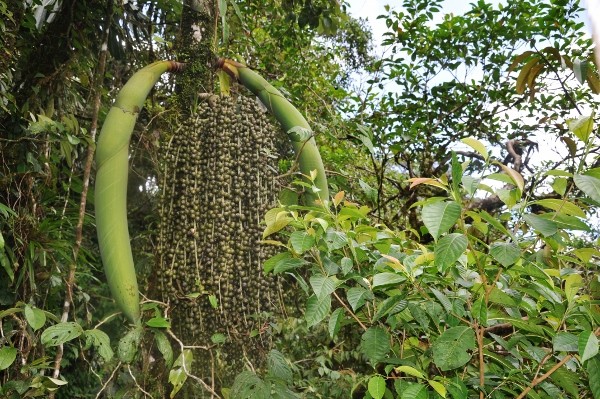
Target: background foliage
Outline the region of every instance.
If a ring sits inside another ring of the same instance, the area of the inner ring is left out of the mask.
[[[265,370],[241,369],[235,383],[214,396],[237,398],[251,397],[484,398],[600,398],[598,231],[597,213],[600,202],[599,146],[596,110],[600,85],[590,41],[579,18],[582,11],[577,1],[508,1],[502,7],[476,1],[465,15],[442,14],[442,1],[409,0],[382,17],[388,29],[383,38],[372,39],[364,21],[347,16],[344,2],[322,0],[220,1],[216,49],[220,55],[246,62],[276,84],[307,117],[319,142],[334,193],[329,208],[279,207],[265,215],[265,238],[282,251],[264,264],[265,272],[283,275],[296,286],[299,310],[252,333],[266,334],[273,343]],[[93,191],[87,191],[96,132],[116,94],[133,71],[157,59],[186,59],[178,50],[182,3],[178,1],[0,1],[0,321],[0,397],[160,397],[183,395],[182,387],[199,384],[196,395],[210,397],[210,376],[195,375],[191,349],[173,335],[162,303],[146,300],[144,328],[129,330],[109,299],[99,260],[93,220]],[[159,146],[175,132],[174,82],[165,79],[153,93],[139,119],[132,145],[129,198],[131,239],[143,289],[152,271],[155,237]],[[563,150],[551,159],[547,155],[552,146]],[[213,336],[215,351],[225,337]],[[288,170],[292,160],[281,161],[282,172]],[[383,55],[372,50],[373,42],[383,47]],[[217,90],[199,82],[204,92]]]

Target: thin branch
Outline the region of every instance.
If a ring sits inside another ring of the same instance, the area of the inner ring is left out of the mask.
[[[522,399],[536,386],[548,378],[574,356],[569,354],[564,357],[561,361],[554,366],[547,372],[538,378],[534,379],[531,383],[516,399]]]
[[[345,308],[345,309],[357,322],[360,325],[362,329],[366,331],[368,329],[367,328],[360,320],[356,315],[345,303],[338,295],[335,291],[333,294],[341,305]]]
[[[106,381],[98,392],[95,398],[95,399],[99,399],[101,394],[107,387],[110,382],[114,378],[116,373],[120,368],[122,364],[120,361],[113,371],[107,381]]]

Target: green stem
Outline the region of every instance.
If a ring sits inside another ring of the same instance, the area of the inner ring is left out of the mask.
[[[221,59],[218,63],[219,67],[255,94],[276,118],[291,140],[298,159],[300,171],[305,177],[306,181],[310,182],[311,173],[317,172],[312,184],[318,188],[318,192],[307,191],[305,195],[308,204],[316,203],[319,199],[325,201],[329,199],[328,185],[323,163],[309,124],[299,111],[284,97],[282,93],[271,85],[258,74],[246,66],[231,60]]]
[[[120,309],[130,321],[137,324],[140,322],[139,295],[127,224],[127,193],[129,142],[139,113],[150,91],[164,72],[179,72],[184,68],[184,64],[170,61],[158,61],[140,70],[133,75],[119,93],[104,122],[99,138],[96,151],[96,159],[95,208],[97,232],[101,256],[111,293]]]

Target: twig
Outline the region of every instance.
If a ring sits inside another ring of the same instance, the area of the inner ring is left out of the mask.
[[[187,377],[191,378],[198,382],[209,392],[213,395],[213,398],[222,399],[214,390],[214,389],[209,386],[200,378],[190,373],[187,369],[185,362],[185,358],[182,362],[182,368]],[[167,333],[179,344],[182,354],[183,355],[185,349],[203,349],[209,351],[212,358],[212,354],[210,351],[210,347],[202,346],[190,346],[184,345],[182,341],[169,329],[166,329]]]
[[[137,381],[137,380],[133,374],[132,370],[130,365],[127,365],[127,367],[129,374],[133,380],[136,386],[145,396],[150,396],[148,397],[153,398],[153,396],[142,388]]]
[[[485,330],[483,326],[476,325],[477,331],[477,335],[476,333],[477,338],[479,363],[479,383],[480,387],[479,392],[479,398],[484,399],[484,393],[483,388],[485,384],[485,374],[484,351],[484,341],[483,339]]]
[[[527,394],[530,391],[536,386],[545,380],[572,358],[574,356],[569,354],[564,357],[561,361],[554,366],[547,372],[538,378],[534,379],[531,383],[516,399],[523,399]]]
[[[333,294],[341,305],[345,308],[345,309],[358,323],[362,328],[362,329],[366,331],[368,329],[367,328],[360,320],[356,315],[345,303],[338,295],[335,291]]]
[[[98,399],[103,391],[106,389],[109,383],[114,377],[116,373],[120,368],[122,364],[122,362],[119,362],[118,364],[111,374],[107,381],[103,384],[102,388],[98,392],[95,398],[96,399]]]

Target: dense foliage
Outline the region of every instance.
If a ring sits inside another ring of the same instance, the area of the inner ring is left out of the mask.
[[[240,367],[235,382],[215,392],[215,379],[193,368],[198,353],[209,353],[216,364],[227,335],[215,332],[201,352],[174,333],[183,327],[171,325],[170,303],[151,297],[143,300],[144,326],[128,327],[110,299],[99,258],[93,212],[93,158],[97,133],[117,92],[136,69],[158,59],[184,60],[181,16],[193,1],[32,1],[0,0],[0,397],[131,398],[135,397],[322,398],[600,398],[600,276],[599,269],[600,144],[597,115],[600,80],[577,0],[511,0],[495,7],[481,0],[472,4],[466,15],[444,14],[443,1],[407,0],[381,17],[388,29],[375,53],[365,21],[347,16],[345,3],[332,0],[221,0],[214,2],[215,39],[210,51],[251,65],[283,91],[310,122],[325,162],[333,195],[318,206],[281,205],[265,213],[263,243],[280,252],[263,263],[264,272],[288,280],[298,303],[278,318],[266,314],[266,324],[244,334],[261,337],[271,345],[264,368]],[[224,90],[224,77],[183,87],[170,77],[161,81],[139,117],[131,143],[129,187],[129,226],[142,294],[149,294],[156,262],[160,149],[176,134],[181,114],[181,93]],[[292,157],[279,161],[281,175],[295,172]],[[232,84],[234,96],[245,91]]]

